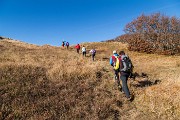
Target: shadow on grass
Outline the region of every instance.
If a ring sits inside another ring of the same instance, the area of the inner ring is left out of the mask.
[[[155,85],[159,83],[160,82],[162,82],[160,80],[156,80],[153,82],[149,80],[144,80],[146,81],[138,81],[138,84],[134,85],[136,87],[145,87]]]
[[[155,85],[161,82],[160,80],[156,79],[157,80],[152,80],[148,79],[148,75],[145,73],[143,73],[139,74],[135,72],[136,73],[133,73],[131,77],[134,81],[137,77],[138,78],[142,80],[138,81],[138,83],[133,85],[135,87],[141,87],[141,88],[150,86]]]

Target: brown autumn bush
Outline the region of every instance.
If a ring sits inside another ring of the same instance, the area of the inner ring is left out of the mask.
[[[180,35],[180,19],[176,17],[170,17],[163,15],[159,13],[156,13],[148,16],[144,15],[144,14],[138,17],[134,20],[126,25],[124,30],[126,34],[120,36],[115,39],[115,41],[126,42],[129,44],[129,50],[137,51],[141,52],[150,53],[156,53],[160,54],[171,55],[180,54],[180,39],[179,41]]]

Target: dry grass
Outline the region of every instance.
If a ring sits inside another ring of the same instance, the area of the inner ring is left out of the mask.
[[[179,99],[180,99],[178,91],[180,88],[179,84],[180,78],[179,76],[180,68],[179,56],[161,56],[153,54],[145,54],[128,51],[126,44],[118,43],[108,43],[104,42],[98,43],[83,43],[88,49],[95,48],[97,51],[96,59],[94,63],[90,57],[83,58],[81,54],[79,56],[72,47],[68,50],[48,45],[40,46],[32,45],[18,41],[8,40],[1,40],[0,43],[0,102],[0,119],[118,119],[126,120],[129,119],[179,119],[180,115],[179,106],[180,108]],[[135,96],[135,98],[133,102],[126,101],[123,94],[118,91],[114,86],[112,69],[108,62],[113,50],[118,50],[116,51],[124,50],[131,58],[135,67],[134,72],[136,72],[137,76],[134,81],[129,81],[130,89]]]
[[[136,105],[138,109],[142,110],[143,113],[148,116],[150,115],[153,117],[151,118],[164,119],[168,119],[172,120],[179,119],[180,117],[180,93],[178,92],[180,89],[180,88],[179,84],[174,84],[170,82],[168,83],[164,83],[160,85],[153,86],[148,88],[143,92],[141,96],[140,95],[136,101]],[[140,103],[142,104],[137,104]]]

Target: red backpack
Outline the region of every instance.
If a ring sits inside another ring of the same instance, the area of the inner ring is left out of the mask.
[[[112,58],[113,62],[113,66],[115,70],[119,69],[120,67],[120,65],[121,57],[117,56],[114,56],[113,54]]]

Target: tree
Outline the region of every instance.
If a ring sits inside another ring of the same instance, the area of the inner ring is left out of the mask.
[[[163,15],[159,14],[161,13],[156,13],[149,16],[147,16],[143,14],[136,19],[129,23],[125,26],[124,30],[126,34],[121,37],[129,43],[129,49],[131,50],[143,52],[150,53],[172,54],[180,54],[180,19],[173,16],[174,17],[170,17]]]

